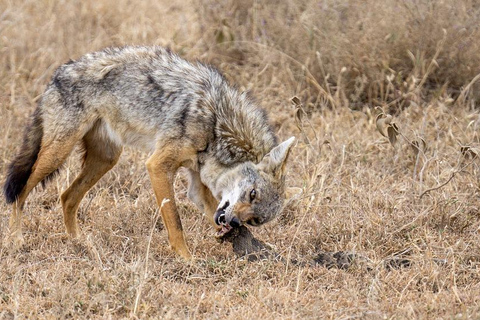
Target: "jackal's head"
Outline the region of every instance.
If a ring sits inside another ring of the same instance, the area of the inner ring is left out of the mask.
[[[282,210],[285,197],[285,168],[288,155],[295,138],[292,137],[275,147],[257,164],[250,162],[243,163],[224,173],[219,179],[219,183],[222,187],[220,203],[214,217],[216,224],[223,227],[216,236],[221,237],[227,233],[233,228],[246,224],[256,226],[266,223],[276,217]]]

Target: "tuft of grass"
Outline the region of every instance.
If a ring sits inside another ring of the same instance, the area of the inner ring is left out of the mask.
[[[480,59],[477,3],[470,1],[377,1],[299,0],[282,2],[193,0],[189,1],[55,1],[6,1],[0,2],[0,114],[0,181],[4,180],[7,166],[20,142],[24,125],[56,67],[83,54],[111,45],[138,44],[164,44],[188,58],[212,62],[243,90],[250,90],[270,115],[272,124],[282,139],[295,134],[300,140],[292,152],[287,183],[295,190],[280,218],[252,231],[286,258],[309,262],[321,251],[351,251],[367,258],[372,268],[328,269],[321,267],[303,267],[271,261],[249,262],[235,258],[230,245],[215,242],[212,229],[186,196],[186,178],[180,173],[175,183],[176,197],[188,242],[197,261],[187,264],[171,252],[162,222],[155,223],[158,211],[144,165],[147,155],[127,148],[118,164],[87,194],[78,211],[83,237],[77,241],[65,237],[58,194],[65,190],[79,172],[79,160],[75,151],[58,177],[44,189],[37,189],[28,199],[23,220],[26,244],[20,251],[12,252],[0,247],[0,318],[207,318],[244,319],[435,318],[471,319],[480,317],[480,225],[478,76]],[[0,201],[0,236],[5,239],[10,207]]]
[[[413,96],[458,96],[463,87],[480,73],[479,45],[476,40],[480,35],[476,22],[480,17],[480,10],[475,2],[449,0],[440,2],[392,0],[382,1],[345,1],[331,0],[323,1],[305,0],[277,2],[278,1],[230,0],[224,1],[196,0],[199,8],[198,13],[205,48],[216,60],[224,60],[241,65],[261,65],[256,73],[269,72],[282,81],[288,92],[301,93],[301,98],[316,108],[342,106],[349,106],[360,110],[364,104],[373,105],[391,104],[396,109],[403,109],[411,104]],[[479,84],[475,83],[475,89],[468,91],[477,101]],[[272,85],[268,79],[264,86]]]

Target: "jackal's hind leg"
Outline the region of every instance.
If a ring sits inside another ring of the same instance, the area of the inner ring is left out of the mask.
[[[86,193],[90,188],[98,182],[98,180],[116,164],[122,151],[122,147],[112,142],[102,138],[102,136],[97,132],[98,127],[95,127],[87,133],[83,139],[85,153],[85,157],[82,170],[81,172],[67,190],[62,194],[61,199],[64,216],[64,221],[67,233],[74,238],[79,236],[79,230],[77,220],[77,211],[80,203]]]
[[[17,205],[17,202],[14,202],[12,206],[12,210],[9,221],[9,229],[10,233],[5,240],[6,241],[5,246],[9,247],[18,248],[22,246],[24,242],[23,234],[21,228],[22,213],[22,209]]]
[[[26,198],[33,189],[36,186],[48,176],[62,165],[74,147],[76,140],[74,136],[65,141],[54,141],[42,147],[41,148],[34,166],[25,186],[12,206],[12,213],[10,217],[9,224],[10,234],[9,241],[13,246],[17,247],[23,244],[23,237],[21,228],[22,216],[22,212]]]

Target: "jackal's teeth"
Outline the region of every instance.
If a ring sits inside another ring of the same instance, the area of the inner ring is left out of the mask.
[[[232,230],[232,227],[230,225],[226,224],[221,224],[222,228],[221,229],[217,231],[216,236],[217,238],[221,238],[223,237]]]

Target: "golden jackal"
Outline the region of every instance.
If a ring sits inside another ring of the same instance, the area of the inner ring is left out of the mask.
[[[81,142],[85,151],[82,172],[62,195],[61,199],[67,233],[74,237],[80,235],[76,214],[80,202],[87,191],[108,171],[116,164],[124,145],[136,146],[152,154],[146,163],[158,204],[169,198],[161,212],[171,245],[176,252],[187,259],[191,256],[185,241],[180,218],[175,205],[173,190],[173,182],[177,169],[182,166],[188,168],[190,182],[188,196],[206,215],[217,230],[217,236],[221,237],[235,227],[243,224],[260,225],[272,219],[281,211],[284,198],[284,176],[286,160],[293,142],[293,137],[278,145],[265,113],[244,93],[237,92],[216,69],[203,64],[188,62],[162,47],[125,47],[107,49],[86,55],[75,61],[70,61],[57,69],[27,127],[21,149],[9,168],[4,190],[7,202],[12,204],[12,212],[9,224],[11,241],[18,245],[23,242],[21,227],[22,210],[28,194],[38,183],[47,181],[60,167],[77,143]]]

